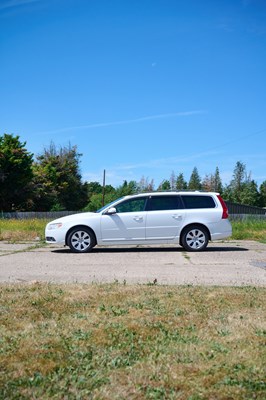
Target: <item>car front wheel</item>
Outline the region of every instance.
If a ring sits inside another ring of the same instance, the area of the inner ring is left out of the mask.
[[[68,237],[67,243],[70,248],[72,252],[81,253],[85,253],[90,251],[94,247],[96,243],[94,235],[89,229],[82,227],[77,227],[71,231]]]
[[[204,227],[195,225],[194,226],[190,226],[184,229],[181,239],[181,244],[184,248],[185,250],[190,251],[194,251],[194,252],[203,250],[207,247],[209,239],[209,236],[207,231]]]

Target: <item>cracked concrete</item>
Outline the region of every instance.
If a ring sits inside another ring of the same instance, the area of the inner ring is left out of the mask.
[[[95,247],[91,253],[83,254],[76,254],[70,253],[69,249],[50,246],[37,247],[38,243],[34,242],[10,244],[5,242],[0,242],[0,282],[56,282],[60,283],[71,282],[90,282],[103,283],[116,281],[130,283],[150,283],[156,279],[158,284],[168,284],[181,285],[185,284],[200,285],[213,285],[236,286],[250,285],[255,286],[266,286],[266,244],[250,241],[230,241],[226,242],[211,242],[206,251],[198,253],[185,252],[181,247],[171,245],[127,247],[118,246],[114,247]]]

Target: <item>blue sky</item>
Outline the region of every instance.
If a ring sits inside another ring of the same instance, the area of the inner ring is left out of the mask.
[[[229,183],[237,160],[244,162],[258,184],[266,179],[266,0],[0,0],[0,122],[0,134],[9,133],[18,134],[33,154],[38,154],[53,141],[57,146],[77,145],[81,156],[82,177],[87,181],[102,180],[103,169],[107,170],[107,183],[116,186],[127,180],[139,180],[144,176],[155,180],[156,186],[164,179],[168,179],[173,171],[177,174],[182,172],[188,180],[195,165],[202,178],[219,168],[223,183]]]

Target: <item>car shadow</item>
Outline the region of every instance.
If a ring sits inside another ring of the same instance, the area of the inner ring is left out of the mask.
[[[103,253],[101,254],[108,253],[153,253],[176,252],[187,252],[181,247],[125,247],[121,248],[109,247],[96,247],[92,249],[91,253]],[[218,246],[213,247],[208,247],[201,253],[216,252],[238,252],[249,251],[249,249],[237,246],[238,247],[232,247],[228,246],[224,247]],[[76,254],[71,252],[69,248],[62,249],[55,249],[51,251],[54,253],[69,253]],[[80,254],[89,254],[87,253],[77,253]],[[197,253],[198,254],[201,252]]]
[[[250,251],[248,250],[250,249],[237,246],[239,247],[222,247],[216,246],[218,247],[207,247],[207,249],[203,252],[233,252]]]

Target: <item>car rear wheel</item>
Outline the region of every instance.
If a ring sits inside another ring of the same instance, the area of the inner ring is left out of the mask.
[[[91,251],[92,249],[95,245],[96,244],[95,237],[92,231],[86,228],[82,227],[77,227],[71,231],[68,237],[67,243],[70,248],[72,252],[81,253],[85,253]]]
[[[184,229],[181,239],[181,244],[184,248],[185,250],[189,251],[193,251],[195,252],[204,250],[207,246],[209,241],[209,237],[207,229],[201,226],[193,225]]]

